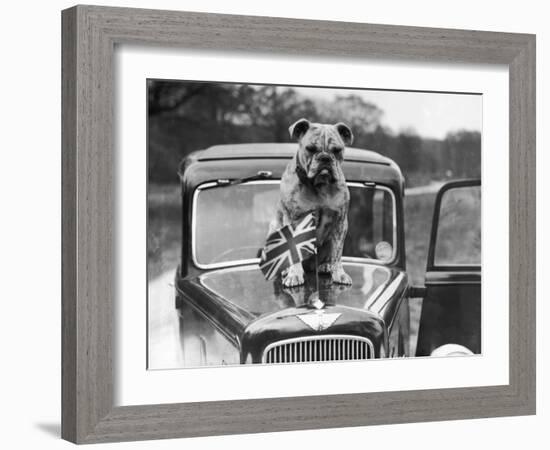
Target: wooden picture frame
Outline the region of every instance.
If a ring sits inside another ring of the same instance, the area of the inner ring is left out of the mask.
[[[86,443],[357,426],[380,424],[535,414],[535,35],[519,34],[228,15],[88,6],[76,6],[62,12],[62,207],[62,438],[78,443]],[[113,260],[114,175],[113,100],[113,56],[115,44],[151,44],[159,46],[295,54],[302,52],[326,58],[369,57],[424,61],[505,64],[509,70],[510,181],[509,384],[497,386],[227,401],[113,407],[113,326],[115,266]]]

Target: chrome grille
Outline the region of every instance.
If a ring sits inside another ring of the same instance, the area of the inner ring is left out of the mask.
[[[276,342],[268,345],[264,351],[262,358],[262,362],[267,363],[285,363],[308,362],[335,361],[354,360],[363,360],[374,358],[374,352],[372,342],[368,339],[356,336],[334,335],[326,335],[289,339]]]

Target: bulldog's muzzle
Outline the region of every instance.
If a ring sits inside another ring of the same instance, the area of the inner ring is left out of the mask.
[[[321,154],[315,158],[312,162],[310,169],[310,177],[313,181],[314,185],[328,184],[336,181],[336,171],[335,164],[337,164],[334,158],[327,154]]]

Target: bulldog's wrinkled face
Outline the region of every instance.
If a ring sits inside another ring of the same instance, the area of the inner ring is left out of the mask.
[[[345,146],[351,145],[353,138],[352,132],[348,126],[342,123],[338,123],[334,125],[328,124],[311,123],[305,119],[301,119],[290,126],[289,131],[292,138],[298,141],[299,145],[297,156],[298,163],[315,186],[330,184],[340,180],[343,176],[341,168]]]

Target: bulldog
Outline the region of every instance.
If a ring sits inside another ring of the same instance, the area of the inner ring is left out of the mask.
[[[280,187],[280,197],[275,218],[270,227],[270,232],[289,224],[295,226],[307,215],[313,212],[316,219],[317,231],[317,260],[319,273],[330,275],[331,282],[348,285],[352,283],[351,277],[344,271],[341,260],[344,242],[348,227],[348,210],[350,194],[341,168],[345,147],[351,145],[353,138],[352,130],[342,122],[335,125],[312,123],[305,119],[300,119],[289,127],[290,137],[298,142],[298,149],[282,176]],[[301,262],[292,266],[282,274],[282,282],[285,287],[299,286],[304,283],[304,268]],[[311,258],[303,263],[309,271],[315,258]]]

